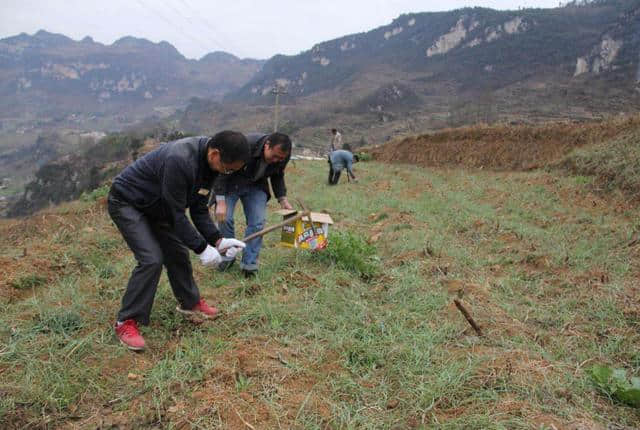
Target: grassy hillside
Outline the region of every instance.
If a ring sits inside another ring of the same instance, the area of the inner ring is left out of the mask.
[[[328,210],[335,220],[328,250],[316,255],[277,247],[278,234],[267,236],[260,275],[247,282],[236,270],[221,275],[193,264],[203,296],[221,307],[225,314],[217,321],[196,326],[175,313],[175,302],[163,274],[149,327],[143,331],[150,348],[140,355],[127,351],[114,340],[111,325],[134,260],[109,219],[100,193],[24,220],[0,221],[0,294],[4,311],[0,317],[0,422],[3,428],[222,428],[235,429],[308,428],[577,429],[634,428],[640,420],[640,411],[600,392],[588,374],[593,364],[606,364],[640,375],[639,246],[636,237],[638,209],[614,194],[605,199],[585,188],[584,176],[561,177],[549,172],[493,172],[364,163],[356,165],[360,183],[326,187],[326,162],[297,162],[288,172],[290,194],[317,210]],[[484,336],[478,337],[452,303],[457,297],[483,329]]]
[[[622,190],[637,202],[640,198],[640,128],[637,127],[620,133],[614,138],[606,141],[601,141],[573,151],[558,166],[576,175],[583,175],[597,187],[606,192],[616,189]]]

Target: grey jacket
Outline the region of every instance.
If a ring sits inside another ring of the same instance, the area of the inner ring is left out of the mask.
[[[350,175],[353,177],[355,176],[352,171],[353,161],[353,155],[350,151],[344,150],[337,150],[330,153],[329,158],[331,164],[332,170],[339,172],[346,168]]]

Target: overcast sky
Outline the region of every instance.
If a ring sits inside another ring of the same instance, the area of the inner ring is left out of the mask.
[[[247,57],[266,59],[278,53],[292,55],[311,48],[314,44],[346,35],[370,30],[389,23],[402,13],[449,10],[467,6],[479,6],[502,10],[535,7],[546,8],[558,6],[558,0],[452,0],[448,1],[414,0],[284,0],[278,1],[224,0],[0,0],[0,39],[24,32],[32,34],[41,29],[62,34],[77,40],[89,35],[96,41],[107,44],[127,35],[143,38],[156,42],[165,40],[173,45],[188,58],[199,58],[209,52],[222,50],[243,58]]]

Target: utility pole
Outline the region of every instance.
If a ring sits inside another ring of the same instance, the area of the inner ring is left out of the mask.
[[[277,132],[278,128],[279,105],[279,96],[282,94],[287,94],[287,92],[284,87],[280,87],[280,86],[277,81],[276,81],[272,90],[272,94],[275,94],[275,111],[274,128],[274,132]]]

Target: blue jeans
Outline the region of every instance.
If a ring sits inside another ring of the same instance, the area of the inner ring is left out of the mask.
[[[239,199],[242,203],[247,225],[244,237],[260,230],[264,227],[266,208],[268,197],[266,193],[260,188],[256,186],[249,186],[240,189],[233,193],[225,196],[226,206],[227,204],[226,221],[220,224],[220,231],[223,237],[235,238],[234,223],[234,211],[236,205]],[[258,260],[260,251],[262,244],[262,237],[258,237],[248,242],[243,252],[240,267],[245,270],[253,271],[258,269]]]

